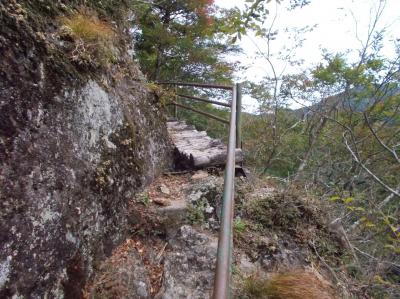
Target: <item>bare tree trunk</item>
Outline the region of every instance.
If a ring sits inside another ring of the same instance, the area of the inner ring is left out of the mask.
[[[313,148],[319,138],[321,134],[323,129],[325,126],[327,122],[327,118],[325,116],[321,116],[317,127],[314,134],[311,127],[310,132],[309,146],[297,170],[294,180],[298,180],[301,176],[310,159]],[[330,110],[329,113],[333,110],[336,106]]]
[[[157,46],[157,54],[154,71],[153,78],[155,81],[159,81],[160,79],[160,73],[162,62],[162,49],[161,44],[158,48]]]

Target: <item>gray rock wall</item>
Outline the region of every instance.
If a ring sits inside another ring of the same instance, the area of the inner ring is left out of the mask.
[[[86,279],[97,265],[97,261],[103,258],[125,237],[129,229],[128,220],[128,203],[136,191],[151,180],[168,162],[168,142],[164,118],[154,99],[141,82],[122,79],[110,87],[101,86],[91,79],[79,87],[65,89],[50,99],[34,95],[30,99],[12,96],[13,87],[4,86],[1,91],[0,118],[4,120],[0,124],[0,225],[0,298],[16,295],[27,298],[62,298],[79,298]]]
[[[53,98],[51,103],[45,104],[38,99],[31,101],[27,107],[20,107],[27,118],[24,126],[19,126],[16,134],[10,138],[1,135],[1,169],[0,184],[1,188],[0,275],[1,298],[18,294],[25,297],[61,297],[62,293],[72,298],[80,294],[80,289],[98,260],[108,254],[126,235],[129,228],[127,220],[128,202],[139,188],[148,183],[157,172],[161,170],[167,160],[168,142],[162,114],[150,101],[151,97],[144,88],[142,83],[126,80],[107,90],[94,81],[88,81],[82,88],[65,91]],[[8,105],[19,105],[17,98],[12,104],[10,98],[1,98],[2,109]],[[11,119],[18,116],[8,115],[2,110],[1,117]]]
[[[115,57],[112,64],[101,67],[82,65],[71,60],[71,51],[75,44],[70,40],[63,40],[59,33],[60,19],[67,11],[73,12],[77,1],[60,2],[56,1],[26,1],[6,0],[0,2],[0,298],[82,298],[82,288],[101,260],[111,252],[126,236],[134,219],[129,214],[129,202],[137,191],[150,181],[168,162],[169,147],[164,116],[157,100],[147,89],[143,77],[127,53],[129,37],[124,35],[125,31],[114,23],[118,39],[115,45]]]

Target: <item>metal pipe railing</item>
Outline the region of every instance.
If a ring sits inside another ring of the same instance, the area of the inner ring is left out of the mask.
[[[230,108],[231,106],[230,104],[216,101],[211,100],[207,99],[204,99],[199,97],[187,95],[177,93],[179,94],[176,95],[185,98],[191,99],[199,101],[213,104]]]
[[[236,113],[237,91],[237,86],[233,86],[230,121],[227,154],[227,161],[225,169],[224,182],[223,201],[218,244],[218,250],[213,295],[213,299],[228,299],[230,292],[230,277],[232,253],[232,235],[233,217],[234,195],[235,160],[236,136]]]
[[[229,124],[229,121],[225,119],[214,115],[200,110],[196,109],[192,107],[188,106],[175,102],[171,103],[171,104],[185,109],[190,110],[192,111],[203,115],[221,122],[225,124]]]
[[[175,82],[157,82],[157,84],[164,85],[170,85],[187,86],[203,88],[211,88],[218,89],[231,90],[234,88],[231,86],[216,84],[197,83]]]
[[[224,180],[223,200],[218,243],[218,249],[213,294],[212,299],[226,299],[230,297],[231,262],[232,260],[233,238],[232,233],[233,227],[234,205],[234,189],[235,167],[235,148],[241,148],[241,87],[239,83],[232,86],[228,86],[211,84],[194,83],[172,82],[162,82],[158,84],[169,84],[177,86],[190,86],[208,88],[216,88],[230,90],[232,91],[232,101],[230,106],[231,112],[229,121],[214,115],[181,104],[176,101],[172,103],[176,107],[181,107],[220,121],[229,125],[229,133],[227,151],[227,160],[225,169]],[[178,95],[191,99],[214,103],[214,101],[207,100],[191,96]]]

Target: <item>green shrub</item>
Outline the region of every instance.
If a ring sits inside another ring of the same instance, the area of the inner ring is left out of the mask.
[[[246,206],[246,213],[250,219],[261,225],[265,228],[278,228],[290,232],[296,232],[297,228],[304,226],[315,225],[319,228],[323,226],[322,213],[318,203],[314,200],[303,196],[291,190],[285,190],[287,191],[278,192],[259,198],[253,200]]]

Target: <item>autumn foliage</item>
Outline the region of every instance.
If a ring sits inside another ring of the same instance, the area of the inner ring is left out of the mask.
[[[212,25],[213,23],[212,14],[212,10],[211,8],[214,3],[214,1],[212,0],[200,0],[202,1],[197,1],[198,5],[197,9],[196,7],[196,12],[198,15],[206,20],[207,25]]]

